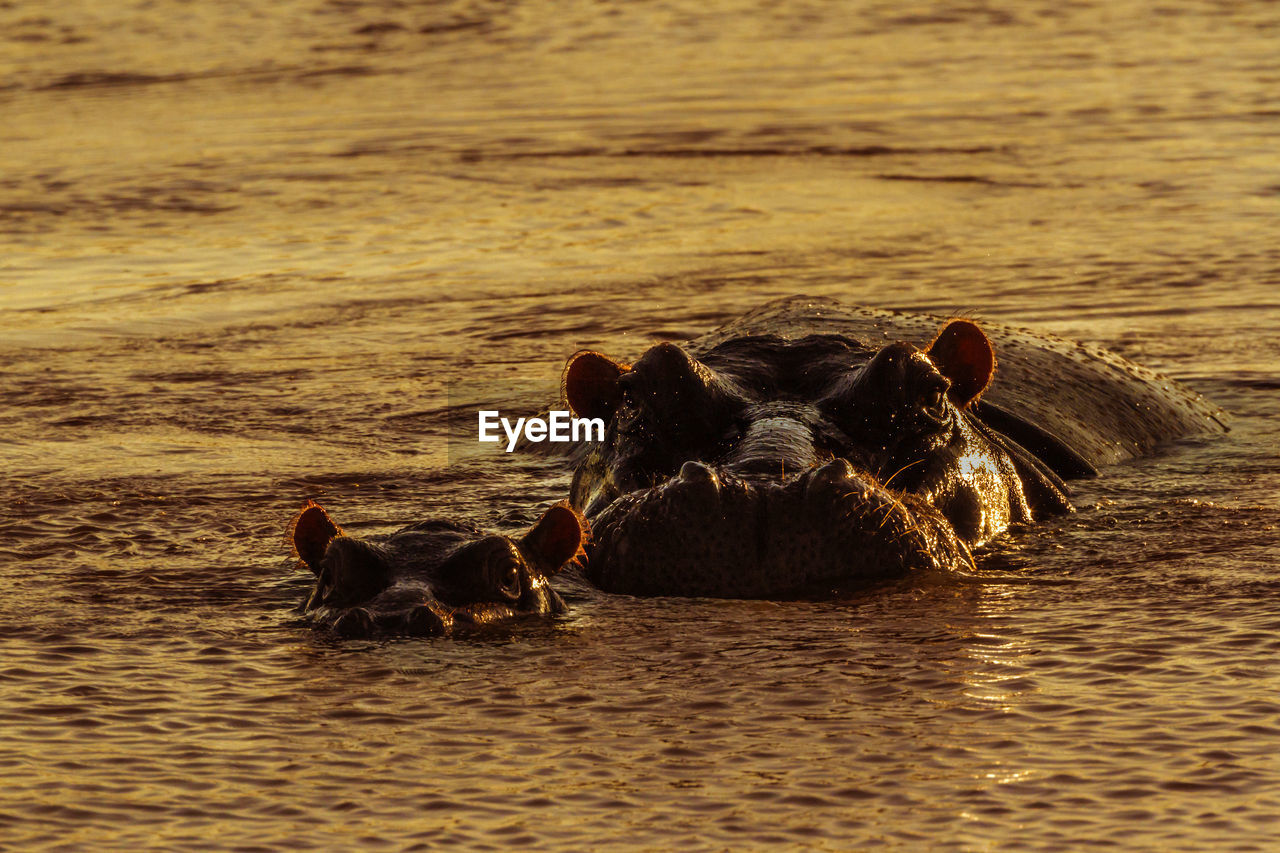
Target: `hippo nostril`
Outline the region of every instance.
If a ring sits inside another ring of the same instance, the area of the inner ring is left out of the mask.
[[[674,481],[681,500],[687,502],[687,510],[699,513],[716,511],[721,501],[721,480],[713,469],[702,463],[695,461],[685,461]]]
[[[365,608],[353,608],[340,616],[333,624],[333,630],[339,636],[348,638],[367,637],[373,633],[375,624],[372,615]]]
[[[708,465],[695,461],[686,461],[682,466],[679,473],[679,478],[690,483],[706,483],[716,487],[720,485],[718,476]]]
[[[406,633],[417,636],[438,636],[444,633],[446,628],[445,619],[428,605],[419,605],[410,610],[405,616],[403,629]]]

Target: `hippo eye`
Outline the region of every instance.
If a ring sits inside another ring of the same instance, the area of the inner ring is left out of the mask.
[[[620,403],[617,412],[617,421],[618,427],[623,434],[634,435],[644,432],[644,420],[636,389],[628,382],[619,379],[620,387],[619,394]],[[628,375],[624,380],[631,377]]]
[[[920,404],[930,414],[936,417],[942,417],[945,412],[945,406],[947,386],[942,384],[934,384],[924,389],[920,397]]]
[[[330,570],[325,566],[318,577],[310,597],[306,605],[307,610],[318,608],[328,601],[333,592],[333,587]]]
[[[518,568],[514,565],[509,565],[501,575],[500,592],[505,596],[512,598],[518,598],[520,590],[520,582]]]
[[[636,399],[634,391],[629,385],[622,385],[620,392],[620,399],[623,406],[633,408],[636,406]]]
[[[493,592],[497,597],[515,601],[520,598],[521,588],[519,566],[509,553],[500,556],[489,565],[486,573]]]

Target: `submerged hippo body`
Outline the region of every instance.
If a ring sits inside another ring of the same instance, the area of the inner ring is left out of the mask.
[[[515,538],[487,533],[474,525],[442,520],[423,521],[387,536],[358,539],[345,535],[320,506],[309,502],[293,523],[292,537],[297,555],[317,577],[304,611],[313,623],[346,637],[391,634],[430,636],[503,623],[525,616],[559,614],[566,606],[547,581],[578,554],[585,533],[580,515],[563,504],[551,507],[525,536]]]
[[[1014,525],[1072,509],[1063,480],[1096,474],[1096,467],[1149,452],[1156,445],[1185,435],[1222,430],[1222,414],[1179,385],[1104,351],[998,325],[845,307],[836,302],[794,299],[775,302],[684,346],[657,344],[630,366],[593,352],[579,352],[565,366],[564,399],[577,414],[607,420],[605,442],[580,448],[570,501],[591,519],[594,540],[587,550],[586,578],[607,591],[644,595],[775,597],[826,594],[931,568],[952,569],[972,566],[971,550]]]

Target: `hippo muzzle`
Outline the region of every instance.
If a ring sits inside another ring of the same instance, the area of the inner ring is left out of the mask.
[[[841,457],[784,479],[714,469],[695,460],[684,463],[677,476],[655,487],[628,495],[614,502],[594,520],[595,541],[591,553],[591,578],[605,589],[639,595],[678,595],[746,598],[822,595],[904,575],[913,570],[971,567],[968,549],[946,523],[913,495],[895,495]]]

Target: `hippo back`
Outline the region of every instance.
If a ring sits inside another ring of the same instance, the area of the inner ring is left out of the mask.
[[[1032,449],[1059,441],[1079,458],[1060,467],[1060,474],[1079,476],[1096,467],[1144,455],[1161,443],[1192,435],[1224,432],[1227,415],[1192,391],[1170,379],[1100,348],[985,320],[980,325],[994,345],[998,361],[997,373],[977,408],[977,414],[991,426]],[[776,335],[787,339],[814,334],[840,334],[873,351],[899,339],[925,348],[948,318],[940,316],[849,306],[826,298],[792,297],[767,303],[718,329],[686,343],[689,350],[698,357],[726,340],[749,335]]]

